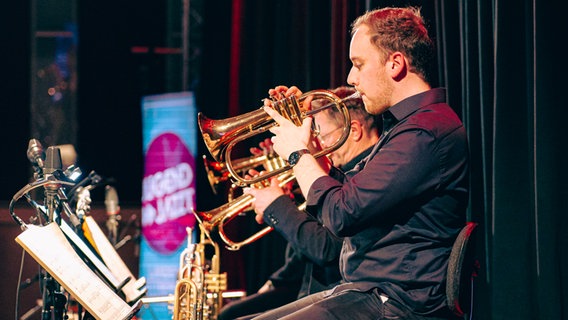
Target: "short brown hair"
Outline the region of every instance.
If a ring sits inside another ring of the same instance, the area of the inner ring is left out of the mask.
[[[433,42],[429,36],[427,28],[419,8],[415,7],[398,8],[392,7],[387,7],[369,11],[356,19],[352,24],[351,34],[353,35],[360,26],[365,25],[369,27],[372,42],[384,55],[385,60],[390,53],[401,52],[408,59],[410,66],[410,71],[417,74],[429,83],[431,70],[431,64],[434,54],[434,46]]]

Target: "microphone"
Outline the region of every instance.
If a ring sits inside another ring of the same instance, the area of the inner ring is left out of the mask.
[[[108,184],[105,188],[105,201],[104,201],[108,218],[106,224],[109,234],[108,236],[110,241],[115,246],[117,242],[118,226],[118,220],[120,219],[118,215],[120,211],[118,195],[116,189]]]
[[[43,172],[46,180],[55,179],[55,181],[58,181],[58,174],[62,169],[62,161],[60,151],[57,147],[50,146],[47,150],[44,164],[43,168]],[[48,216],[50,221],[53,221],[54,213],[58,206],[56,196],[59,189],[61,185],[57,183],[49,183],[44,186],[45,192],[45,199],[44,203],[48,210]]]
[[[120,209],[119,205],[119,201],[116,189],[113,187],[109,185],[108,184],[105,188],[105,199],[104,204],[105,202],[106,210],[108,215],[115,215],[119,213]]]
[[[39,140],[35,139],[30,139],[28,146],[27,152],[27,156],[29,160],[32,164],[37,175],[41,175],[44,167],[44,161],[46,157],[43,147]]]
[[[45,159],[45,161],[43,165],[43,170],[45,174],[53,174],[57,171],[61,171],[63,167],[62,162],[61,154],[59,148],[53,146],[49,146],[46,152]]]

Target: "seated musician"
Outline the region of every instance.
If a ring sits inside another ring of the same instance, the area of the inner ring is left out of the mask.
[[[266,283],[256,293],[224,306],[219,315],[219,320],[236,319],[248,319],[253,315],[285,304],[312,293],[318,292],[336,285],[340,279],[338,259],[342,244],[342,240],[332,234],[313,217],[297,208],[299,195],[294,199],[287,195],[285,190],[279,189],[280,195],[274,203],[267,208],[267,212],[274,211],[285,213],[288,222],[277,224],[275,230],[281,233],[288,242],[285,257],[285,264],[270,276]],[[373,145],[378,141],[380,129],[372,116],[366,112],[360,97],[345,102],[351,117],[351,125],[349,135],[345,143],[336,150],[328,155],[334,165],[345,171],[352,169],[357,163],[370,153]],[[335,107],[315,114],[315,118],[319,131],[319,142],[324,147],[334,143],[339,137],[344,126],[342,117]],[[272,144],[268,138],[260,144],[260,148],[251,148],[253,155],[272,153]],[[340,98],[345,98],[356,92],[353,88],[342,86],[331,90]],[[322,101],[312,101],[312,108],[321,107]]]

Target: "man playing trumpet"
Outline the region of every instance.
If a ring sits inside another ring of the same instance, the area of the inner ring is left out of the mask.
[[[298,208],[285,189],[279,187],[276,178],[275,183],[268,187],[267,192],[273,192],[277,199],[266,208],[266,214],[272,214],[281,221],[275,228],[288,242],[285,264],[270,276],[268,281],[257,293],[225,306],[219,315],[219,320],[234,319],[250,319],[253,314],[277,307],[307,295],[333,287],[341,279],[338,260],[342,244],[342,240],[332,234],[313,217]],[[349,171],[361,160],[368,155],[379,138],[380,129],[374,117],[365,111],[361,98],[355,98],[344,101],[350,115],[350,131],[347,139],[339,148],[328,155],[335,166],[344,171]],[[331,108],[315,114],[318,142],[325,148],[333,144],[339,137],[344,124],[343,118],[336,108]],[[355,88],[343,86],[330,90],[341,100],[355,93]],[[251,152],[255,155],[271,154],[273,151],[270,139],[261,143],[261,148],[252,148]],[[313,110],[326,104],[321,100],[316,100],[311,103]],[[264,201],[263,197],[254,201]]]
[[[334,288],[314,294],[263,314],[254,319],[409,319],[430,320],[451,318],[445,296],[445,281],[449,255],[455,238],[465,223],[469,189],[468,148],[465,128],[458,117],[446,102],[445,89],[430,87],[428,70],[433,54],[433,45],[418,8],[384,8],[365,13],[353,23],[350,56],[353,65],[346,80],[361,93],[367,112],[383,117],[383,133],[369,155],[352,170],[342,176],[323,156],[315,159],[311,129],[312,119],[308,116],[299,127],[268,106],[263,109],[279,124],[272,128],[274,148],[281,157],[289,160],[299,185],[307,201],[307,209],[333,234],[344,239],[340,260],[342,283]],[[278,229],[286,221],[266,209],[278,198],[273,187],[259,189],[251,188],[246,191],[255,197],[254,207],[259,219]],[[301,95],[299,88],[279,86],[269,91],[269,95]]]

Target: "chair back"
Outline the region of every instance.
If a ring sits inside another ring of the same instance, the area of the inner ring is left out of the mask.
[[[469,222],[462,228],[455,241],[450,255],[447,273],[446,292],[448,307],[454,314],[461,317],[471,312],[471,300],[473,293],[473,280],[477,273],[479,267],[478,262],[475,258],[473,249],[474,243],[473,239],[477,225],[477,223]]]

